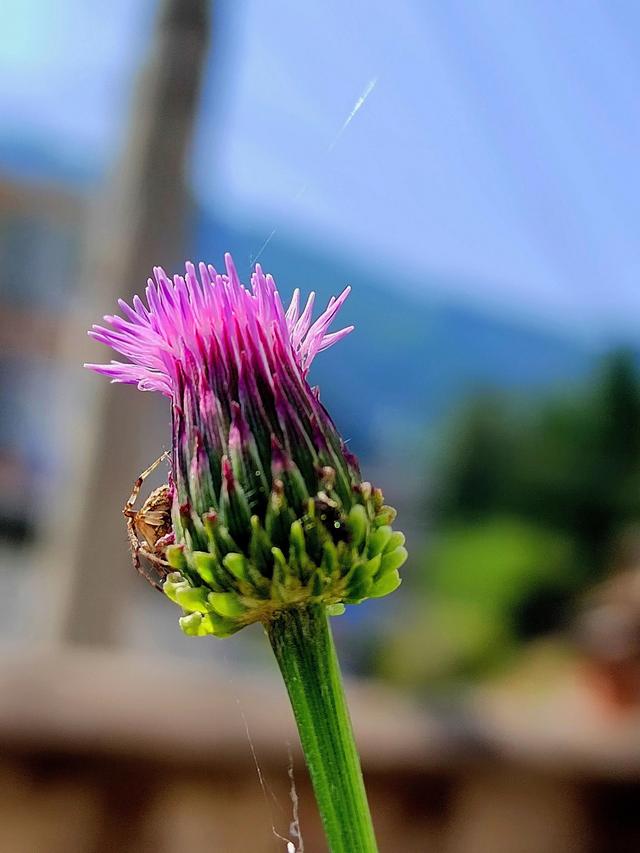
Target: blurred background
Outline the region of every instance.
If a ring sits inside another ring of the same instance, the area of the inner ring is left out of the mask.
[[[111,357],[85,331],[121,297],[140,292],[154,263],[177,272],[187,257],[220,265],[227,249],[246,278],[257,258],[287,296],[296,287],[327,297],[353,285],[343,316],[357,331],[314,363],[313,379],[369,479],[383,487],[410,545],[403,585],[389,600],[367,602],[334,622],[382,849],[452,853],[621,853],[640,849],[640,277],[639,60],[640,7],[635,3],[531,2],[261,3],[256,0],[113,0],[107,7],[74,0],[4,0],[0,44],[0,848],[4,853],[282,851],[290,839],[299,850],[296,814],[307,853],[325,849],[296,737],[270,650],[256,625],[228,641],[189,640],[179,633],[175,608],[134,575],[120,511],[138,474],[169,446],[167,403],[88,374],[80,364]]]

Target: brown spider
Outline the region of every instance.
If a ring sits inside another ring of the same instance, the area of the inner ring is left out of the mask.
[[[139,495],[143,482],[167,456],[165,452],[137,478],[131,494],[123,509],[123,513],[127,520],[127,528],[133,564],[137,571],[155,588],[162,591],[161,582],[169,572],[170,566],[165,558],[166,546],[172,543],[174,539],[171,521],[171,502],[169,488],[166,484],[152,491],[139,511],[135,509],[135,503]],[[142,568],[141,557],[153,567],[159,579],[149,576]]]

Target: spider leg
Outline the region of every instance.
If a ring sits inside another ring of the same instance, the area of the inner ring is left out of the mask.
[[[139,480],[143,481],[148,476],[155,470],[162,461],[169,458],[169,455],[167,451],[165,451],[140,475]]]
[[[163,591],[161,581],[164,581],[171,568],[169,563],[157,555],[152,553],[142,546],[140,552],[146,562],[147,560],[155,569],[160,579],[159,581],[139,569],[141,575],[159,591]]]
[[[139,559],[134,560],[134,565],[137,571],[140,575],[143,578],[158,591],[163,592],[162,586],[160,582],[146,573],[143,568],[141,564]]]
[[[123,509],[123,513],[127,516],[131,516],[136,501],[140,492],[143,482],[158,466],[162,461],[169,458],[169,454],[165,451],[138,477],[134,484],[132,492]]]
[[[134,565],[139,562],[138,553],[140,549],[140,544],[135,532],[133,518],[129,516],[127,519],[127,531],[132,557],[134,561]]]
[[[151,553],[144,549],[142,551],[145,558],[154,565],[163,576],[165,576],[171,572],[171,565],[164,559],[156,554]]]

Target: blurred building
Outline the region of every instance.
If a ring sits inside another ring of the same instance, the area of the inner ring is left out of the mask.
[[[0,176],[0,540],[17,543],[33,539],[35,518],[42,501],[42,486],[50,476],[56,453],[53,411],[57,378],[56,351],[68,304],[77,288],[86,210],[85,198],[67,189],[44,183],[25,183],[13,178]]]

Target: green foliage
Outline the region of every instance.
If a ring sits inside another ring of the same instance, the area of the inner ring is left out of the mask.
[[[450,528],[440,536],[429,558],[429,590],[438,597],[472,603],[488,614],[503,619],[509,614],[534,590],[545,587],[551,590],[564,590],[573,582],[575,572],[572,543],[565,537],[516,519],[500,518],[468,525]]]
[[[527,639],[562,627],[570,617],[573,603],[591,583],[608,572],[617,535],[640,520],[640,375],[632,357],[621,351],[606,358],[587,387],[528,403],[485,393],[467,405],[445,432],[446,449],[433,497],[435,525],[421,578],[420,603],[413,620],[406,620],[386,642],[381,663],[385,673],[411,684],[447,683],[482,676],[501,664]]]
[[[395,625],[380,645],[377,658],[377,671],[389,680],[406,687],[424,687],[446,689],[452,685],[482,676],[494,666],[509,657],[513,649],[513,640],[504,623],[493,618],[474,603],[443,598],[433,598],[423,601],[411,618],[405,613],[402,623]]]
[[[567,535],[574,541],[583,576],[598,577],[606,564],[608,550],[618,530],[640,516],[640,378],[631,356],[621,351],[606,359],[591,386],[574,396],[554,397],[525,412],[492,397],[479,398],[464,412],[453,433],[458,436],[445,463],[439,511],[440,524],[446,525],[453,521],[472,521],[506,512]]]
[[[510,485],[512,461],[517,452],[517,435],[504,400],[492,394],[487,394],[470,401],[444,436],[447,446],[439,489],[437,511],[439,518],[444,521],[451,519],[473,519],[486,514],[487,506],[496,510],[507,510],[510,499]]]
[[[575,583],[575,554],[570,538],[517,519],[501,517],[468,524],[460,523],[445,530],[438,536],[429,556],[423,578],[426,613],[422,611],[386,641],[382,663],[384,671],[396,680],[417,684],[472,678],[482,675],[508,658],[520,641],[565,602]]]

